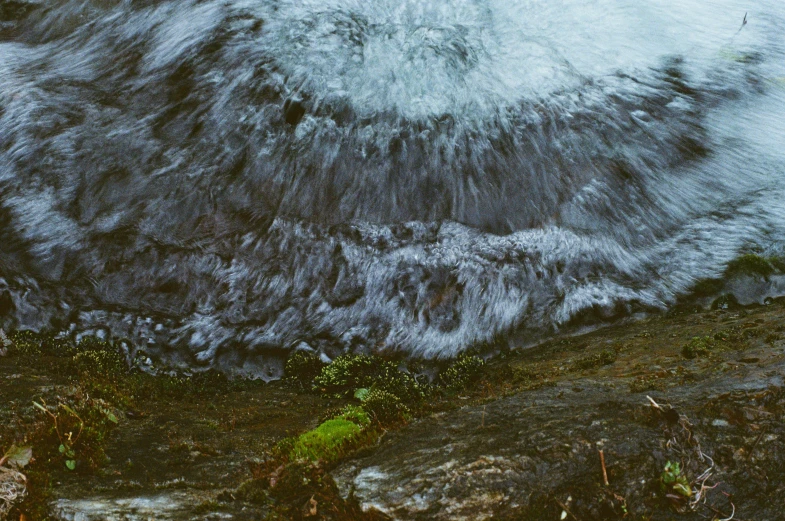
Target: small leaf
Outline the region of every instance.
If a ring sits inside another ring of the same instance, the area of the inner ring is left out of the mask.
[[[66,467],[70,470],[75,470],[76,466],[76,464],[75,460],[66,460],[65,465],[66,463]]]
[[[107,412],[106,415],[108,420],[116,424],[118,423],[118,419],[117,418],[113,413],[109,412]]]
[[[23,468],[30,463],[32,456],[32,447],[17,447],[16,445],[12,445],[10,449],[6,453],[3,458],[9,466],[19,469]]]
[[[34,401],[33,400],[33,405],[42,411],[46,413],[50,412],[42,405]]]
[[[678,483],[673,486],[674,490],[678,493],[686,497],[690,497],[692,495],[691,488],[687,485],[680,483]]]
[[[76,417],[79,418],[78,414],[71,408],[67,405],[65,404],[61,404],[61,405],[67,412]]]
[[[357,399],[361,401],[365,401],[370,391],[366,388],[360,388],[355,391],[354,396]]]
[[[75,452],[74,450],[70,449],[64,454],[69,458],[74,458],[76,453]]]
[[[62,453],[60,454],[65,453],[66,449],[65,445],[61,444],[59,447],[59,452]]]

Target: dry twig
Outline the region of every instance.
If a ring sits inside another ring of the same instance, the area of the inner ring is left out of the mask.
[[[599,454],[601,463],[602,470],[604,483],[605,486],[609,486],[609,484],[606,467],[605,463],[604,452],[603,450],[599,450]]]

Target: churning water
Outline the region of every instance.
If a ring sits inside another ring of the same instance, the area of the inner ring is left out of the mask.
[[[514,331],[529,341],[573,325],[669,307],[701,278],[719,276],[731,259],[746,251],[780,252],[785,238],[785,4],[780,0],[270,0],[48,0],[42,4],[3,0],[0,7],[0,309],[6,325],[31,328],[58,327],[106,331],[171,361],[276,376],[280,354],[304,344],[332,355],[344,349],[391,349],[426,357],[446,357]]]

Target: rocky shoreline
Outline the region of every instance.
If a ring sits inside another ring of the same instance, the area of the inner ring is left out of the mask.
[[[130,373],[111,384],[90,373],[114,371],[98,349],[68,358],[11,347],[0,360],[0,449],[32,446],[33,460],[21,471],[27,476],[27,498],[10,508],[9,519],[211,519],[637,519],[776,519],[785,504],[785,430],[782,419],[785,408],[785,302],[775,301],[765,306],[670,313],[571,337],[557,338],[535,348],[504,352],[482,364],[442,368],[442,376],[427,385],[404,379],[382,410],[365,402],[366,395],[341,392],[356,383],[338,381],[360,362],[298,370],[309,374],[274,383],[223,379],[219,375],[157,376]],[[88,453],[75,455],[73,471],[53,442],[50,420],[33,402],[69,420],[58,404],[69,404],[87,425],[87,405],[107,414],[94,430],[103,436]],[[347,442],[318,446],[323,452],[301,456],[293,448],[347,422],[359,424]],[[392,399],[407,390],[422,388],[428,399]]]

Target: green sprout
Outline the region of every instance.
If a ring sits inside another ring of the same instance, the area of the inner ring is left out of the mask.
[[[683,497],[688,498],[692,496],[692,491],[689,483],[685,476],[682,473],[679,463],[668,461],[665,466],[664,470],[660,477],[660,480],[663,491],[667,493],[672,492]]]

